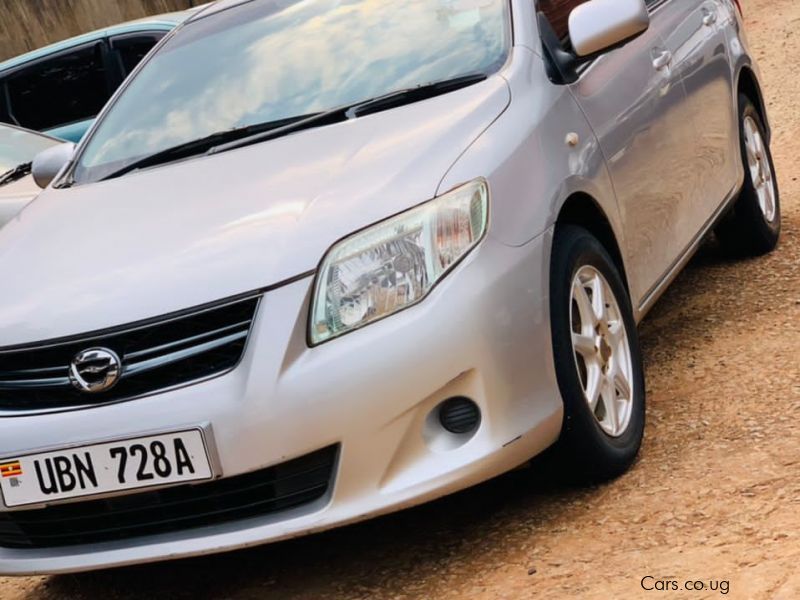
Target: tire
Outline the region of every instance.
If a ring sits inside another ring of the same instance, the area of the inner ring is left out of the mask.
[[[741,192],[732,209],[723,219],[717,227],[715,232],[722,248],[728,254],[734,256],[758,256],[771,252],[778,245],[781,228],[780,194],[774,165],[767,139],[765,126],[754,104],[747,96],[739,94],[739,118],[741,158],[745,174],[744,183]],[[773,199],[769,210],[769,197]]]
[[[641,446],[645,422],[645,389],[642,360],[636,327],[626,287],[613,261],[601,243],[585,229],[574,226],[563,226],[556,229],[551,263],[550,296],[552,339],[557,379],[564,405],[564,416],[560,438],[548,454],[551,467],[555,466],[558,477],[572,483],[589,484],[610,480],[624,473],[633,463]],[[595,387],[590,384],[598,377],[607,382],[617,378],[617,370],[628,380],[628,394],[621,391],[624,387],[615,383],[613,392],[608,386],[599,396],[594,410],[587,399]],[[604,325],[595,326],[596,309],[591,313],[595,316],[584,318],[598,294],[587,291],[601,286],[604,291],[608,328]],[[583,342],[579,351],[573,341],[573,332],[579,332],[584,343],[594,335],[596,343],[591,351]],[[609,404],[620,408],[617,420],[618,430],[614,430]],[[627,395],[627,410],[623,410],[622,397]],[[621,346],[627,340],[627,353]],[[615,305],[609,308],[611,296]],[[588,359],[583,355],[593,353]],[[595,333],[583,335],[590,330]]]

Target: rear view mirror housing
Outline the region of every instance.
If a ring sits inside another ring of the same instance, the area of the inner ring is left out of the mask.
[[[42,189],[46,188],[61,172],[64,168],[74,157],[76,145],[71,142],[66,142],[50,148],[40,153],[33,159],[31,171],[35,183]]]
[[[642,34],[649,28],[650,18],[645,0],[591,0],[573,9],[569,16],[569,34],[573,50],[578,57],[589,57],[614,48],[628,42]]]
[[[565,47],[545,13],[540,10],[537,16],[549,77],[556,84],[571,84],[577,80],[579,67],[598,55],[624,45],[637,37],[649,29],[650,19],[645,0],[590,0],[576,7],[570,14],[568,28],[571,46]]]

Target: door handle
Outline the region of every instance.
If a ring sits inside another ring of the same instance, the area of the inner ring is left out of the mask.
[[[672,62],[673,56],[670,51],[666,50],[657,55],[653,60],[653,66],[655,69],[660,71],[670,66]]]
[[[703,9],[703,22],[704,26],[709,27],[713,26],[717,21],[717,16],[716,12],[714,12],[708,9]]]

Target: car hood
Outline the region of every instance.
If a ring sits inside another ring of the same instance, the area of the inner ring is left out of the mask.
[[[0,187],[0,227],[2,227],[12,219],[32,200],[42,191],[35,183],[31,176],[27,176],[9,184]]]
[[[511,99],[507,84],[499,75],[479,84],[422,102],[212,156],[159,167],[104,182],[65,189],[48,189],[0,232],[0,276],[4,292],[0,297],[0,347],[77,334],[154,317],[273,285],[314,270],[328,248],[339,239],[359,229],[434,197],[442,178],[463,151],[504,111]]]

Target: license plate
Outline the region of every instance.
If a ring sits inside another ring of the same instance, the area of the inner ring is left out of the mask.
[[[90,445],[56,451],[12,457],[0,460],[0,486],[5,506],[10,508],[36,504],[46,504],[69,499],[158,486],[207,480],[213,477],[202,431],[194,429],[185,431]]]

